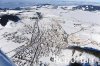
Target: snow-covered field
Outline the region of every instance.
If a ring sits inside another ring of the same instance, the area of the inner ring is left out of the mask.
[[[53,6],[49,6],[38,8],[37,9],[35,5],[35,8],[33,7],[32,6],[30,10],[23,10],[17,11],[13,10],[9,10],[6,12],[0,12],[0,15],[5,14],[21,14],[17,16],[22,19],[18,21],[20,22],[14,23],[13,21],[9,21],[5,27],[4,27],[0,25],[0,49],[6,53],[15,63],[18,66],[29,66],[32,64],[36,64],[33,62],[37,62],[40,63],[35,65],[38,66],[60,66],[67,66],[74,57],[77,62],[78,62],[81,60],[85,60],[85,62],[88,58],[90,61],[90,66],[94,64],[94,62],[91,62],[91,60],[97,59],[95,60],[100,61],[100,56],[99,57],[96,56],[88,53],[84,51],[81,52],[77,50],[74,51],[74,49],[68,49],[69,46],[78,46],[82,48],[87,47],[96,49],[100,51],[100,12],[98,11],[89,12],[91,11],[73,10],[71,10],[71,7],[73,6],[69,6],[69,8],[65,10],[63,9],[59,6],[58,8],[54,9]],[[42,19],[41,20],[36,12],[41,13],[42,17]],[[98,53],[99,55],[100,53]],[[36,18],[37,17],[39,18]]]

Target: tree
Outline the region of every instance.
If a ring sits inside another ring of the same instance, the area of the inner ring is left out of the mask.
[[[24,43],[23,45],[15,49],[10,52],[7,53],[15,52],[15,53],[11,58],[16,65],[19,66],[34,66],[34,64],[39,64],[39,58],[43,56],[48,56],[51,51],[52,54],[59,55],[61,49],[66,48],[67,46],[68,40],[67,42],[67,37],[65,32],[59,24],[55,22],[54,22],[48,27],[52,27],[51,28],[50,30],[49,28],[45,30],[46,29],[42,30],[40,29],[39,22],[40,19],[39,18],[35,20],[37,21],[35,21],[33,26],[25,24],[24,23],[24,28],[20,29],[20,31],[19,30],[15,32],[11,33],[7,33],[3,34],[3,37],[7,39],[8,41],[12,41],[16,43]],[[31,38],[30,38],[25,35],[31,35]],[[19,35],[19,31],[21,34],[22,35]],[[22,32],[20,32],[21,30]]]

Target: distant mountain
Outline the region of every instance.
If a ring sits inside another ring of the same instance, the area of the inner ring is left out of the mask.
[[[78,9],[86,11],[93,11],[100,10],[100,6],[90,5],[80,5],[73,7],[73,10],[77,10]]]
[[[62,0],[43,0],[45,1],[39,0],[0,0],[0,8],[10,8],[23,7],[27,6],[40,5],[40,4],[45,5],[49,5],[50,4],[58,6],[61,5],[87,5],[85,4],[90,5],[92,4],[93,5],[100,5],[100,3],[96,2],[92,2],[80,1],[71,1],[67,0],[69,1],[64,0],[66,1]]]

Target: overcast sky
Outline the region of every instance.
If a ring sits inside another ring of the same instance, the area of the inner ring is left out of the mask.
[[[5,2],[6,1],[6,2],[19,1],[26,1],[33,2],[34,1],[34,2],[38,1],[41,2],[46,1],[44,2],[55,1],[78,1],[91,2],[100,2],[100,0],[4,0],[0,0],[1,2]]]

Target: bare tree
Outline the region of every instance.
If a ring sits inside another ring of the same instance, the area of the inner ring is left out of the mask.
[[[56,23],[56,22],[49,26],[53,29],[41,30],[40,28],[38,22],[39,24],[39,18],[35,20],[37,21],[35,21],[33,26],[27,25],[25,24],[24,28],[25,26],[25,28],[21,30],[24,30],[21,35],[18,35],[18,31],[11,33],[6,33],[2,35],[5,38],[9,41],[9,40],[20,44],[20,43],[24,43],[25,44],[7,53],[15,52],[15,53],[11,58],[16,65],[19,66],[34,66],[34,64],[39,64],[39,58],[43,56],[48,56],[50,52],[51,52],[56,55],[58,55],[59,54],[61,49],[66,48],[68,43],[67,38],[68,38],[66,33],[58,23]],[[31,38],[29,38],[26,36],[25,36],[26,34],[31,35]]]

